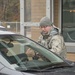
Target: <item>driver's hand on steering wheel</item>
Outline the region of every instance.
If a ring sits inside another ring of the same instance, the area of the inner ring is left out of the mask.
[[[35,52],[29,48],[30,49],[26,50],[26,52],[27,56],[31,57],[35,56]]]

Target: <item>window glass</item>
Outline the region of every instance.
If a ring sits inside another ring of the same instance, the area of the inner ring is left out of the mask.
[[[0,0],[0,25],[5,27],[6,28],[8,29],[6,30],[12,31],[18,33],[20,33],[20,0]],[[0,30],[5,30],[7,29],[0,28]]]
[[[19,21],[18,22],[20,21],[20,1],[18,0],[0,0],[0,21],[5,22]]]
[[[63,19],[63,34],[65,42],[75,42],[75,0],[63,0],[63,13],[62,11]]]
[[[0,53],[5,60],[13,67],[18,70],[22,70],[20,71],[24,70],[33,69],[42,69],[54,64],[64,63],[63,62],[63,60],[56,56],[56,55],[49,51],[45,48],[37,43],[24,37],[20,35],[4,35],[0,36]]]

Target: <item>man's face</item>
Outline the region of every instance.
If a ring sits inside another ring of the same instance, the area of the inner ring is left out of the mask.
[[[41,28],[42,32],[47,33],[51,30],[52,26],[41,26]]]

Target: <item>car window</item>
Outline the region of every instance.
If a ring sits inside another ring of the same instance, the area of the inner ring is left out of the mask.
[[[22,70],[25,69],[23,70],[27,69],[25,70],[30,69],[36,69],[34,68],[39,69],[46,67],[49,67],[47,66],[54,64],[61,63],[64,61],[62,59],[57,56],[53,53],[49,51],[45,48],[37,43],[31,40],[20,35],[1,35],[0,40],[0,51],[2,55],[5,59],[6,60],[11,64],[9,65],[13,65],[11,66],[18,70]]]

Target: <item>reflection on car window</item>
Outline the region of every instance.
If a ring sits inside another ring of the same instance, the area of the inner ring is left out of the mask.
[[[40,69],[48,66],[54,63],[64,62],[58,57],[55,56],[57,55],[55,55],[43,47],[34,42],[33,41],[23,37],[24,36],[13,35],[9,36],[11,35],[4,36],[6,35],[2,35],[0,38],[0,45],[1,43],[0,47],[0,51],[2,54],[2,55],[14,68],[18,70],[27,69],[36,69],[34,68],[39,69]],[[3,51],[4,51],[6,52],[1,52]],[[3,47],[5,48],[2,48]]]

